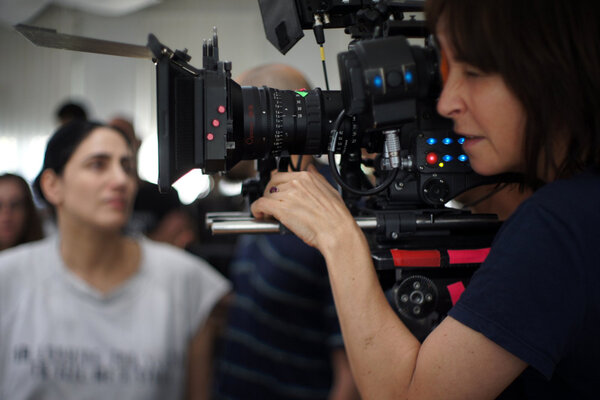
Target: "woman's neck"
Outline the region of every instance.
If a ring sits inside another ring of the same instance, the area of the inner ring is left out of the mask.
[[[66,267],[90,285],[103,292],[107,292],[118,286],[137,272],[139,268],[140,256],[139,248],[136,242],[124,236],[118,231],[106,231],[80,224],[70,223],[59,218],[60,246],[60,253]]]

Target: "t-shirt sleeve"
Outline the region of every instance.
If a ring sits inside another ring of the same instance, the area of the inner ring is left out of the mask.
[[[464,324],[478,331],[539,371],[549,379],[557,363],[566,351],[572,337],[576,336],[584,320],[585,275],[583,269],[585,262],[581,258],[579,232],[556,211],[552,211],[537,202],[525,202],[504,225],[498,234],[487,259],[474,275],[467,289],[449,315]]]
[[[214,307],[231,289],[231,284],[222,274],[204,260],[200,258],[190,255],[193,260],[193,267],[189,273],[185,285],[190,298],[191,321],[190,319],[191,336],[195,335],[198,331],[203,326]]]

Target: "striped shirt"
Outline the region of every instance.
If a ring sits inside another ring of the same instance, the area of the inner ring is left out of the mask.
[[[306,245],[299,238],[291,235],[278,235],[245,236],[240,238],[240,242],[230,270],[236,298],[229,314],[227,327],[217,352],[214,393],[215,399],[288,399],[309,400],[327,399],[332,382],[331,351],[343,345],[324,260],[318,251]]]

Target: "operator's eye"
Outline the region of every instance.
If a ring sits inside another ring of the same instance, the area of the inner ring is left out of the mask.
[[[485,75],[481,70],[475,67],[469,65],[465,66],[465,67],[463,72],[466,77],[472,78],[476,78],[481,77]]]

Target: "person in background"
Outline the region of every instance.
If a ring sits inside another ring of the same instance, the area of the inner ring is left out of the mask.
[[[60,126],[73,120],[88,120],[88,113],[85,106],[80,103],[72,101],[66,101],[60,105],[57,109],[55,113],[55,117]]]
[[[0,251],[25,243],[35,241],[43,238],[43,233],[41,219],[34,204],[30,188],[27,182],[20,176],[10,173],[0,174]]]
[[[235,296],[230,309],[223,337],[218,347],[215,370],[214,399],[242,400],[261,399],[351,400],[359,397],[351,375],[329,285],[324,259],[317,250],[306,245],[295,235],[271,235],[249,235],[241,237],[229,270],[229,276],[233,283]],[[290,90],[310,87],[301,73],[291,66],[279,64],[267,64],[243,73],[235,80],[242,86],[265,86]],[[310,164],[313,157],[303,157],[303,168]]]
[[[176,190],[172,188],[166,193],[160,193],[157,185],[139,178],[138,190],[134,204],[132,215],[127,227],[130,232],[144,234],[153,240],[168,243],[180,248],[184,249],[194,241],[196,236],[190,217],[185,211],[180,201]],[[124,133],[132,143],[135,154],[135,172],[137,178],[137,155],[142,142],[136,134],[132,121],[122,116],[115,116],[107,124]]]
[[[42,398],[46,400],[96,398],[139,400],[160,399],[207,398],[211,373],[212,344],[218,327],[218,317],[227,300],[230,283],[202,260],[170,245],[126,236],[122,232],[130,216],[137,184],[134,151],[127,137],[112,127],[77,119],[60,127],[48,141],[42,169],[33,186],[37,193],[53,210],[57,220],[58,234],[43,240],[3,251],[0,257],[0,399]]]
[[[256,218],[274,217],[309,244],[319,249],[326,259],[336,305],[354,378],[364,399],[486,399],[503,398],[552,399],[597,399],[597,383],[600,379],[600,293],[597,288],[600,277],[600,238],[597,227],[600,223],[600,67],[600,9],[583,0],[427,0],[425,7],[430,31],[435,33],[442,57],[444,86],[437,103],[438,113],[453,120],[455,132],[465,137],[463,148],[474,171],[484,176],[510,172],[523,174],[524,184],[533,192],[502,225],[485,260],[447,316],[421,344],[404,325],[387,302],[374,271],[367,241],[338,194],[317,171],[275,174],[262,196],[251,207]]]

